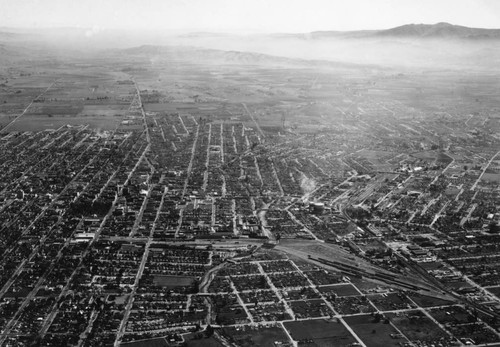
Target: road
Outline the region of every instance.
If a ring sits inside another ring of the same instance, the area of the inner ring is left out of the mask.
[[[49,90],[53,87],[58,80],[59,79],[57,79],[41,93],[32,100],[29,105],[25,108],[23,112],[17,116],[10,122],[2,128],[1,127],[0,131],[4,131],[8,128],[16,121],[24,115],[32,105],[34,102],[36,100],[42,96]]]
[[[158,208],[156,217],[151,227],[147,243],[146,242],[144,253],[136,275],[132,291],[129,296],[125,309],[125,312],[117,332],[114,346],[119,347],[122,338],[125,332],[128,320],[133,303],[135,295],[139,286],[139,282],[143,274],[149,253],[149,249],[152,243],[154,230],[163,205],[165,194],[167,193],[167,189],[165,189],[162,195],[162,199]],[[146,154],[149,150],[151,145],[151,140],[148,126],[144,110],[141,99],[140,92],[138,85],[134,78],[134,83],[136,88],[138,105],[134,105],[134,101],[130,107],[140,111],[142,115],[146,134],[147,147],[135,167],[144,159]],[[137,225],[142,217],[142,213],[146,203],[147,203],[147,195],[141,208],[141,214],[138,215],[136,219]],[[153,167],[152,170],[151,174],[155,173]],[[151,191],[150,188],[148,191],[148,197]]]
[[[492,156],[487,165],[486,164],[481,174],[471,188],[471,190],[475,190],[475,189],[477,185],[480,181],[485,172],[491,164],[494,159],[500,154],[500,149],[496,154]]]
[[[265,136],[260,127],[260,126],[256,120],[253,115],[248,109],[245,103],[242,103],[243,106],[245,110],[255,124],[259,133],[264,140]]]
[[[196,152],[196,148],[198,140],[200,127],[198,124],[196,127],[196,131],[194,141],[192,146],[190,159],[186,173],[187,173],[183,189],[182,196],[183,197],[184,197],[186,193],[189,180],[192,169],[194,157]]]

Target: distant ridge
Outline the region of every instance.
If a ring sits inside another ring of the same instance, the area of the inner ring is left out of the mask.
[[[359,68],[359,65],[355,63],[323,60],[321,59],[305,59],[279,56],[267,54],[246,51],[226,50],[214,49],[191,46],[150,45],[144,45],[123,49],[116,49],[117,54],[128,54],[147,57],[163,57],[170,56],[170,59],[177,59],[196,62],[212,62],[228,64],[244,64],[248,65],[257,64],[266,64],[282,66],[317,66],[340,67],[349,68],[354,67]],[[371,64],[363,64],[366,67]]]
[[[236,51],[227,51],[214,49],[210,49],[191,46],[174,46],[152,45],[143,45],[141,46],[128,48],[118,51],[128,54],[151,56],[160,56],[171,55],[172,57],[194,61],[206,61],[204,62],[217,61],[227,63],[235,63],[254,64],[269,63],[292,64],[297,63],[297,60],[288,58],[268,55],[259,53]]]
[[[375,35],[382,36],[396,36],[407,37],[430,38],[450,38],[473,39],[500,39],[500,29],[494,29],[472,28],[463,26],[455,25],[448,23],[443,22],[431,25],[427,24],[409,24],[385,30],[378,31]]]
[[[451,39],[477,40],[492,39],[500,39],[500,29],[494,29],[474,28],[463,26],[450,24],[450,23],[441,22],[434,24],[408,24],[388,29],[380,30],[341,31],[318,31],[302,34],[275,34],[274,37],[290,38],[315,39],[342,38],[342,39],[359,38],[378,38],[376,37],[397,38],[430,39],[434,38]]]

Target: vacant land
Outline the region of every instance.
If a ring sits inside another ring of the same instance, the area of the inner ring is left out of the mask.
[[[293,339],[301,344],[301,346],[317,347],[340,346],[348,346],[357,341],[340,321],[322,320],[314,320],[291,322],[284,323],[285,328],[289,331]]]
[[[228,339],[235,342],[238,346],[243,347],[261,346],[264,347],[273,347],[281,343],[290,343],[289,338],[280,326],[260,327],[243,326],[241,327],[228,327],[222,329],[222,334],[228,337]]]
[[[344,317],[345,322],[352,328],[355,333],[363,342],[368,347],[383,347],[398,346],[409,341],[403,336],[390,324],[382,319],[377,319],[370,315],[357,315],[359,316]]]
[[[351,296],[360,295],[360,293],[355,287],[350,284],[341,284],[337,285],[332,285],[319,287],[320,292],[322,292],[335,293],[336,295],[341,297],[346,296]]]
[[[192,285],[195,281],[196,280],[192,277],[182,276],[175,276],[157,275],[159,276],[154,276],[154,280],[153,278],[154,283],[160,286],[165,287],[177,287],[188,286]]]
[[[429,342],[438,341],[448,341],[450,338],[448,334],[444,331],[421,311],[407,311],[403,313],[390,313],[386,315],[397,328],[411,341]]]
[[[190,337],[185,337],[186,345],[188,347],[224,347],[224,345],[213,337],[205,338],[203,337],[199,339],[192,338],[192,336]]]
[[[417,304],[422,307],[431,307],[438,306],[449,305],[453,304],[453,302],[439,298],[415,293],[411,293],[407,295],[409,296],[409,298],[415,302]]]

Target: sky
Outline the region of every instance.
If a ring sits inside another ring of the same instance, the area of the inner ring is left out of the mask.
[[[67,27],[92,28],[91,34],[105,29],[160,30],[178,31],[247,32],[308,32],[322,30],[351,30],[384,29],[411,23],[430,23],[445,22],[473,27],[500,28],[500,0],[494,0],[0,0],[0,26],[22,28]]]

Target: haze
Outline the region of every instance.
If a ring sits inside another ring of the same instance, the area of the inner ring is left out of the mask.
[[[2,26],[22,28],[67,27],[94,28],[94,32],[105,29],[133,29],[187,31],[199,30],[208,31],[243,32],[307,32],[321,30],[353,30],[382,29],[410,23],[430,23],[445,22],[474,27],[495,28],[500,26],[500,2],[493,0],[356,0],[352,1],[326,0],[241,0],[237,1],[229,0],[150,0],[146,2],[137,0],[111,0],[107,1],[89,0],[76,1],[60,0],[49,0],[45,1],[33,0],[19,1],[1,0],[0,22]]]

